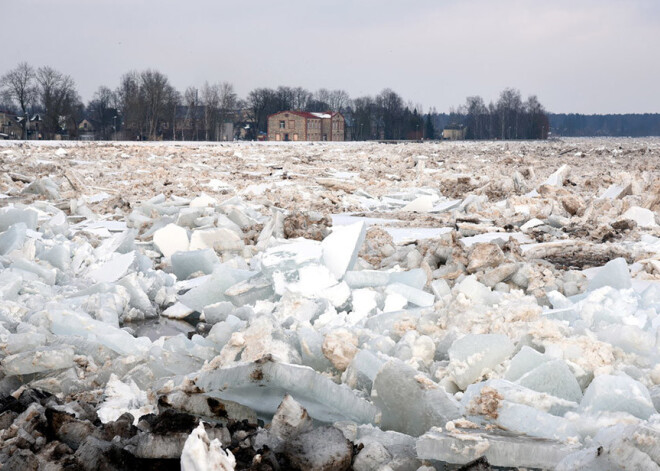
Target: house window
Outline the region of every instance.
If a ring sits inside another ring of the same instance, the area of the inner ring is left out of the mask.
[[[284,129],[285,127],[285,121],[283,120],[282,119],[279,123],[279,127],[280,129]]]

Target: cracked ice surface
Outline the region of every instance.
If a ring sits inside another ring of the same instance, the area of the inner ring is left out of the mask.
[[[141,453],[147,443],[161,443],[149,425],[169,407],[210,422],[260,418],[275,425],[257,430],[258,439],[240,438],[243,449],[266,453],[260,446],[270,443],[296,463],[352,463],[357,468],[415,469],[440,463],[464,464],[483,456],[493,465],[569,469],[616,469],[628,455],[639,469],[660,466],[655,439],[660,435],[660,225],[660,174],[650,162],[660,157],[660,140],[577,140],[537,143],[434,143],[386,146],[372,143],[270,145],[100,144],[36,143],[0,145],[0,163],[13,169],[0,177],[0,389],[5,405],[33,388],[56,395],[70,412],[85,402],[105,426],[120,421],[126,411],[149,440],[139,446],[117,439],[127,453]],[[171,436],[187,469],[208,458],[228,467],[238,465],[204,429],[192,426]],[[11,420],[0,446],[0,466],[20,439],[37,451],[38,429],[25,424],[43,405],[34,406]]]

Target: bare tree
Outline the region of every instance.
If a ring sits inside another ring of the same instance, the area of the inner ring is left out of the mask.
[[[230,121],[235,121],[235,112],[238,107],[238,97],[234,90],[234,88],[232,84],[228,82],[222,82],[218,84],[219,104],[219,124],[223,126]]]
[[[211,85],[207,82],[205,82],[201,89],[201,102],[204,108],[203,119],[203,125],[205,132],[205,140],[217,140],[217,122],[218,110],[220,103],[219,87],[215,84]]]
[[[140,77],[137,71],[132,71],[123,75],[120,80],[120,84],[115,93],[116,95],[122,117],[124,137],[128,134],[133,137],[140,135],[144,132],[143,127],[145,110],[140,88]]]
[[[100,135],[102,139],[108,139],[110,136],[110,130],[117,131],[117,120],[120,119],[116,106],[117,99],[115,92],[105,86],[100,86],[88,104],[87,109],[88,115],[95,121],[99,128]]]
[[[149,139],[156,140],[161,130],[161,126],[166,119],[166,116],[173,116],[173,108],[178,100],[177,94],[173,87],[169,84],[168,78],[160,72],[149,69],[140,74],[140,82],[141,95],[144,99],[146,131]]]
[[[183,101],[186,108],[186,115],[185,122],[190,128],[190,139],[199,140],[198,131],[198,116],[197,116],[199,104],[199,90],[195,87],[188,87],[184,93]],[[182,137],[183,135],[183,129],[182,131]]]
[[[80,99],[75,88],[75,83],[71,77],[60,72],[49,66],[38,68],[36,75],[36,80],[38,84],[38,93],[40,104],[44,110],[44,126],[46,133],[51,136],[63,129],[67,129],[75,134],[77,122],[79,118],[76,112],[76,106],[80,103]]]
[[[0,78],[0,87],[7,95],[10,100],[17,103],[22,115],[26,118],[21,122],[22,128],[22,138],[27,139],[28,108],[32,105],[36,97],[37,92],[36,83],[36,74],[34,68],[26,62],[21,62],[13,69],[8,72]]]

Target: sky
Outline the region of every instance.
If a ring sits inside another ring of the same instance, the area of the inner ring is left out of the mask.
[[[153,68],[165,73],[179,91],[208,82],[229,81],[243,98],[255,87],[301,86],[313,91],[322,88],[346,90],[352,97],[376,94],[389,87],[408,101],[444,112],[465,102],[466,96],[477,95],[494,102],[504,87],[518,88],[524,97],[535,94],[550,112],[603,113],[660,112],[660,0],[252,0],[248,2],[216,0],[0,0],[0,11],[5,20],[0,31],[0,75],[24,60],[35,66],[49,65],[73,77],[85,103],[101,84],[114,89],[125,71]]]

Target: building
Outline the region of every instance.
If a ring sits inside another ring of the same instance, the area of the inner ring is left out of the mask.
[[[452,124],[445,127],[442,133],[442,138],[445,140],[464,140],[466,135],[467,128],[461,124]]]
[[[7,111],[0,111],[0,139],[22,139],[22,128],[17,119],[16,115]]]
[[[342,114],[338,112],[327,112],[323,113],[296,111],[282,111],[268,116],[268,141],[345,141],[345,120]]]

